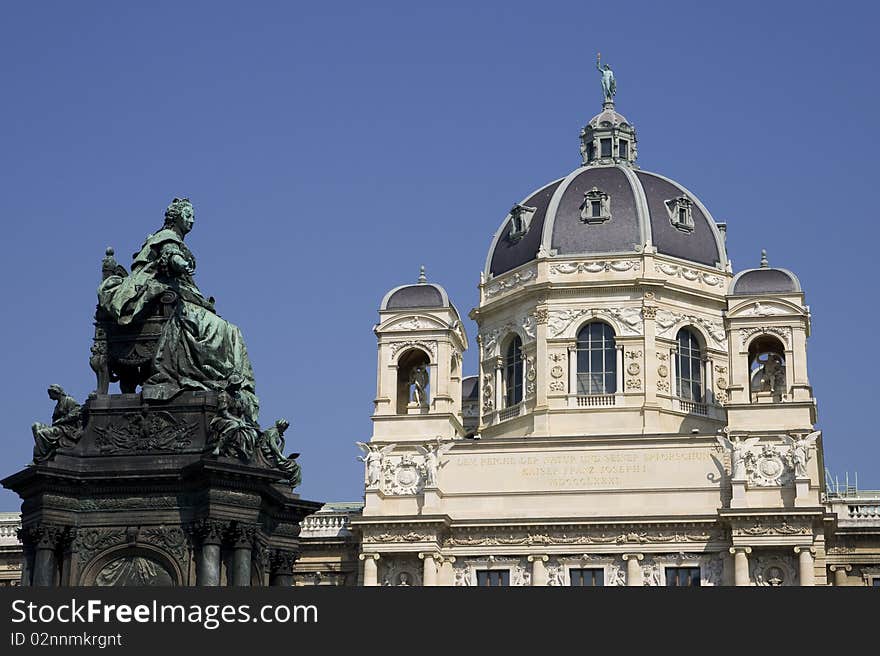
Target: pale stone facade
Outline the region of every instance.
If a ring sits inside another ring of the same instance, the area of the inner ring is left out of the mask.
[[[424,280],[389,291],[380,307],[376,409],[366,471],[363,511],[350,513],[350,529],[359,539],[359,582],[364,585],[571,585],[589,576],[592,584],[643,586],[699,581],[699,585],[872,585],[880,563],[880,519],[876,492],[854,501],[826,494],[823,451],[807,364],[810,311],[797,278],[788,270],[771,268],[763,255],[760,267],[735,274],[725,252],[726,225],[716,223],[704,205],[682,185],[635,166],[635,130],[608,102],[582,132],[584,165],[514,205],[494,237],[481,281],[479,305],[469,314],[478,327],[479,375],[462,399],[461,355],[468,345],[458,314],[443,289]],[[431,371],[426,401],[411,383],[415,362]]]

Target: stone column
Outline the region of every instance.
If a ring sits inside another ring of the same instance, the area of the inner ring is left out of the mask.
[[[576,407],[576,401],[572,397],[578,394],[577,373],[577,343],[572,343],[567,346],[569,369],[569,384],[568,386],[569,402],[570,407]]]
[[[32,585],[38,587],[51,587],[56,585],[56,578],[58,567],[56,554],[63,529],[57,526],[49,525],[39,525],[31,529],[32,538],[35,550]]]
[[[739,547],[731,547],[729,550],[734,557],[734,586],[750,586],[748,555],[752,551],[751,547],[737,546]]]
[[[377,553],[361,553],[358,558],[364,562],[363,585],[365,587],[374,587],[378,586],[378,571],[377,562],[381,555]]]
[[[626,585],[629,587],[641,587],[643,584],[642,570],[639,562],[644,559],[644,555],[640,553],[634,554],[623,554],[622,557],[626,562],[627,566]]]
[[[295,552],[284,550],[277,550],[273,549],[270,553],[269,561],[270,565],[270,586],[275,587],[290,587],[293,583],[293,568],[298,556]]]
[[[616,363],[616,379],[615,383],[616,389],[616,394],[623,394],[625,390],[624,387],[624,349],[623,345],[616,345],[615,351]]]
[[[532,569],[531,586],[542,586],[546,587],[548,584],[548,578],[547,574],[546,563],[550,558],[546,555],[528,555],[528,561],[532,563]]]
[[[799,557],[799,574],[801,586],[814,586],[815,575],[814,568],[813,555],[815,551],[813,547],[809,546],[798,546],[793,549]]]
[[[444,586],[455,586],[455,577],[453,565],[456,559],[454,556],[445,556],[441,558],[439,575],[438,578],[439,585]]]
[[[244,587],[250,586],[251,582],[252,565],[251,561],[253,545],[257,527],[238,523],[233,526],[230,534],[233,550],[233,563],[231,581],[231,586]]]
[[[226,528],[224,523],[211,520],[199,520],[193,526],[192,531],[200,546],[197,562],[196,586],[218,586],[220,582],[220,575],[221,555],[220,548]]]
[[[419,554],[419,558],[423,560],[423,586],[428,587],[433,587],[437,586],[437,562],[438,554],[431,552],[423,552]]]
[[[496,357],[494,362],[495,394],[495,407],[496,413],[505,407],[504,401],[505,395],[503,369],[503,357]]]
[[[852,566],[847,564],[845,565],[831,565],[830,569],[833,574],[833,583],[835,587],[842,587],[847,585],[847,572],[851,571]]]

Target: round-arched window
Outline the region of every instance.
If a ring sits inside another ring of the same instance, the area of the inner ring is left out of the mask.
[[[511,407],[521,402],[523,394],[523,372],[522,349],[522,342],[519,336],[515,336],[511,341],[505,352],[504,366],[505,378],[505,407]]]
[[[617,372],[616,349],[613,329],[607,324],[600,322],[593,322],[586,324],[577,334],[577,373],[576,394],[583,395],[615,394],[616,389]]]
[[[693,332],[687,328],[683,328],[677,333],[676,376],[677,395],[682,399],[695,402],[703,402],[703,365],[702,350],[699,342]]]

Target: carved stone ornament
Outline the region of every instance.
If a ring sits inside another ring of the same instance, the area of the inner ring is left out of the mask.
[[[391,359],[394,360],[400,351],[409,348],[418,348],[426,351],[431,354],[432,358],[436,358],[436,342],[430,342],[418,340],[407,340],[405,341],[397,341],[390,344]]]
[[[769,444],[751,447],[746,455],[745,460],[748,484],[753,487],[784,486],[791,483],[793,476],[793,471],[780,448]]]
[[[569,533],[558,531],[551,531],[544,533],[531,533],[519,531],[512,531],[500,534],[496,531],[490,534],[478,532],[447,536],[443,542],[443,547],[528,546],[567,545],[656,544],[671,543],[703,543],[723,540],[727,534],[722,529],[678,529],[647,531],[613,532],[585,530],[581,532]]]
[[[671,277],[678,277],[686,280],[690,282],[699,281],[710,287],[722,286],[726,280],[722,276],[700,271],[686,267],[657,261],[655,261],[655,271],[659,272]]]
[[[732,531],[733,536],[738,537],[773,536],[792,536],[796,535],[807,536],[811,536],[813,531],[810,525],[805,524],[794,526],[784,520],[778,524],[774,523],[767,524],[760,520],[756,520],[749,525],[735,526]]]
[[[743,310],[736,313],[737,316],[768,316],[775,315],[790,314],[791,312],[786,308],[777,304],[772,304],[756,302]]]
[[[628,271],[639,272],[641,268],[641,263],[637,260],[615,260],[613,261],[581,262],[560,263],[551,265],[549,271],[551,275],[570,275],[580,273],[589,273],[594,274],[602,272],[624,272]]]
[[[422,492],[425,476],[423,463],[416,461],[414,456],[406,453],[401,456],[389,456],[384,459],[383,466],[383,493],[393,495],[413,495]]]
[[[537,269],[527,269],[527,270],[515,273],[511,276],[506,276],[500,279],[497,279],[485,287],[484,292],[485,299],[490,299],[494,297],[513,290],[529,282],[534,281],[537,277]]]
[[[531,315],[527,315],[521,319],[514,321],[509,321],[501,325],[491,329],[482,330],[479,334],[478,342],[482,345],[483,359],[494,356],[499,341],[511,333],[523,335],[527,338],[522,341],[527,342],[535,339],[535,333],[536,319]]]
[[[483,382],[482,392],[483,396],[483,412],[486,413],[492,412],[494,408],[494,401],[493,396],[494,394],[493,387],[487,375]]]
[[[97,435],[95,442],[102,454],[154,451],[180,451],[190,446],[193,436],[198,430],[198,421],[187,422],[165,411],[145,411],[141,413],[128,413],[124,415],[120,424],[115,423],[104,427],[94,427]]]
[[[370,544],[383,544],[403,542],[407,543],[426,542],[434,541],[437,537],[433,534],[427,534],[401,528],[402,529],[387,530],[377,534],[364,534],[362,542]]]
[[[673,331],[678,325],[689,324],[702,328],[705,333],[720,346],[723,347],[726,339],[726,333],[722,323],[708,320],[697,316],[674,312],[664,309],[657,309],[656,320],[658,331],[658,336],[674,338]]]
[[[739,331],[743,348],[753,335],[760,333],[767,334],[773,334],[781,338],[784,344],[788,346],[791,344],[792,334],[791,328],[787,326],[763,326],[759,327],[743,328]]]
[[[551,377],[557,379],[564,377],[565,373],[565,368],[559,365],[555,365],[551,367],[550,372]]]
[[[397,321],[383,329],[388,332],[399,332],[445,328],[440,322],[427,317],[414,316],[410,316]]]
[[[382,586],[396,586],[403,587],[422,586],[421,568],[418,560],[411,557],[388,557],[380,560],[380,565],[379,578]]]
[[[754,560],[752,575],[756,585],[776,587],[797,585],[798,577],[797,569],[793,564],[792,559],[788,557],[770,556],[760,556]]]
[[[594,317],[600,319],[604,318],[619,325],[621,335],[641,335],[643,326],[641,312],[641,308],[633,307],[623,308],[582,308],[550,311],[548,322],[549,336],[553,338],[562,336],[576,321],[585,318]]]

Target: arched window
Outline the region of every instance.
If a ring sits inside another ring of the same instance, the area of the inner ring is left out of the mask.
[[[593,322],[586,324],[577,334],[577,379],[576,394],[581,395],[589,395],[612,394],[616,392],[616,350],[613,329],[608,325],[601,322]]]
[[[505,353],[504,367],[505,377],[505,407],[511,407],[521,402],[523,393],[523,372],[522,349],[522,340],[516,335],[508,346]]]
[[[693,332],[689,329],[683,328],[677,333],[676,376],[677,394],[682,399],[695,402],[703,402],[703,373],[702,352],[700,344]]]

